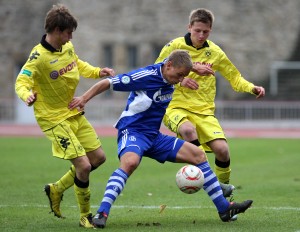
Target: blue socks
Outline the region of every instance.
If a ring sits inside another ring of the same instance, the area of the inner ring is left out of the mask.
[[[229,203],[223,195],[223,193],[216,176],[211,169],[209,164],[206,160],[205,162],[198,164],[197,167],[200,168],[204,175],[204,179],[205,179],[204,183],[203,188],[207,193],[212,200],[216,207],[218,211],[218,212],[222,213],[226,211],[229,207]]]
[[[104,195],[100,206],[98,210],[97,209],[97,213],[104,212],[108,215],[110,211],[112,205],[118,196],[122,191],[125,185],[128,178],[128,175],[122,169],[118,168],[118,169],[114,171],[108,181]]]
[[[198,164],[197,167],[200,168],[204,175],[204,183],[203,188],[207,193],[215,205],[219,213],[225,212],[228,208],[230,203],[226,199],[223,195],[223,193],[216,176],[211,169],[209,164],[206,160],[205,162]],[[124,189],[128,176],[122,169],[118,168],[118,169],[114,171],[108,181],[104,195],[100,206],[97,212],[105,212],[108,216],[113,203],[122,191]]]

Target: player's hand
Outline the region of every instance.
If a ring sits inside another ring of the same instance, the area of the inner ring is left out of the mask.
[[[182,86],[193,90],[197,90],[199,87],[198,83],[193,79],[191,78],[184,78],[182,82],[179,84]]]
[[[115,76],[115,71],[113,69],[105,67],[106,68],[102,68],[100,71],[99,75],[100,77],[111,76]]]
[[[265,96],[265,89],[263,87],[259,86],[254,86],[254,89],[253,87],[252,91],[256,96],[257,99]]]
[[[192,71],[201,76],[204,76],[215,75],[215,73],[212,69],[212,68],[206,65],[198,63],[193,63],[193,67]]]
[[[27,106],[32,106],[36,100],[37,98],[37,93],[35,92],[33,93],[27,98],[25,102]]]
[[[72,110],[76,108],[77,108],[79,112],[84,111],[84,107],[86,103],[86,102],[82,96],[78,97],[74,97],[70,103],[69,103],[68,107],[71,111]]]

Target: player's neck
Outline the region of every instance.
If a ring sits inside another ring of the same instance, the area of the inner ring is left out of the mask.
[[[61,45],[57,40],[52,34],[47,34],[45,40],[54,48],[59,51],[61,49]]]

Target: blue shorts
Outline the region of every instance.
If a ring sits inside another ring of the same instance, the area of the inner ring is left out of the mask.
[[[147,135],[143,133],[126,129],[118,132],[118,151],[119,159],[125,152],[133,152],[137,154],[142,158],[144,156],[156,160],[161,163],[163,163],[166,161],[175,162],[177,153],[182,146],[185,141],[181,139],[163,134],[159,132],[158,134],[154,135]]]

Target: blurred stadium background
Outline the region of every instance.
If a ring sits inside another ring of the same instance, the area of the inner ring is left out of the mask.
[[[59,1],[45,0],[41,1],[31,0],[0,0],[1,33],[0,72],[0,134],[5,135],[24,131],[29,134],[39,133],[38,128],[30,127],[36,124],[31,108],[26,107],[16,96],[14,90],[15,79],[20,69],[25,62],[33,46],[39,42],[44,32],[43,25],[45,15],[52,5],[58,2],[65,4],[77,18],[79,22],[78,28],[73,35],[73,41],[76,51],[80,58],[94,65],[113,67],[117,73],[125,72],[137,67],[153,63],[162,47],[170,40],[176,37],[183,36],[186,32],[189,14],[192,9],[202,7],[212,10],[215,15],[215,21],[210,39],[221,46],[246,79],[258,85],[264,86],[266,90],[266,95],[265,99],[257,100],[248,94],[234,92],[228,84],[222,77],[218,77],[216,102],[217,110],[216,114],[228,134],[232,136],[239,135],[236,131],[269,131],[263,135],[267,137],[277,136],[279,132],[285,131],[283,136],[300,137],[300,12],[300,0],[285,0],[228,0],[224,1],[214,0],[207,1],[201,0],[109,0],[91,0],[87,1],[73,0],[63,0]],[[86,115],[97,128],[111,128],[122,110],[127,94],[108,92],[97,97],[86,107]],[[96,81],[82,79],[77,94],[81,94]],[[259,136],[256,132],[252,136]]]

